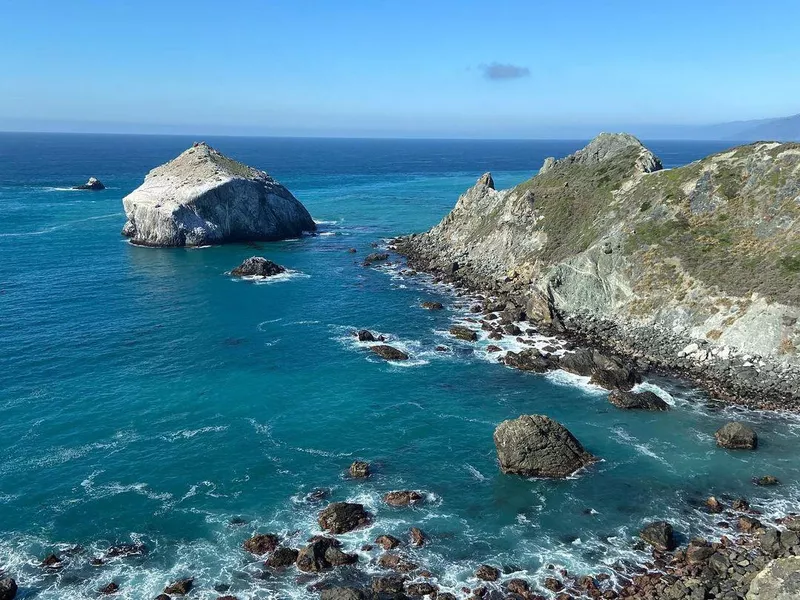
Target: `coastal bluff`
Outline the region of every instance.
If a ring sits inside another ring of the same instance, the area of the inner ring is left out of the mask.
[[[203,246],[233,242],[270,241],[293,238],[317,228],[307,209],[283,186],[266,173],[230,159],[203,142],[195,144],[174,159],[150,171],[141,186],[122,199],[127,220],[122,231],[135,245],[160,247]]]
[[[395,239],[395,250],[407,256],[410,266],[460,286],[491,295],[535,321],[637,361],[641,370],[667,370],[684,374],[701,383],[717,397],[764,408],[800,408],[800,144],[764,142],[735,147],[678,168],[664,169],[660,160],[632,135],[603,133],[582,149],[561,159],[547,158],[536,176],[510,189],[496,190],[486,175],[460,197],[453,210],[428,232]]]

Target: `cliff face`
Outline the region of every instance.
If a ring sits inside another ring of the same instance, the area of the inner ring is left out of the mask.
[[[302,232],[315,230],[315,224],[305,207],[283,186],[266,173],[228,158],[204,143],[200,142],[171,161],[152,170],[140,187],[122,200],[128,221],[121,232],[137,244],[153,246],[195,246],[242,241],[267,241],[298,237]]]
[[[397,248],[426,270],[455,273],[462,283],[507,295],[532,316],[545,319],[551,311],[578,328],[588,323],[607,322],[622,332],[659,332],[659,340],[672,340],[668,351],[679,361],[689,355],[694,362],[726,361],[735,354],[746,364],[753,354],[787,367],[798,363],[800,300],[800,144],[757,143],[735,148],[677,169],[662,170],[660,161],[635,138],[622,134],[601,134],[581,151],[560,160],[547,159],[538,175],[510,190],[497,191],[480,182],[461,197],[452,212],[429,232],[400,240]],[[645,356],[653,354],[633,343],[631,349]],[[756,357],[754,367],[763,366]]]

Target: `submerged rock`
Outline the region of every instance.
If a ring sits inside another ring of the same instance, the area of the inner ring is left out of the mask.
[[[611,403],[619,408],[626,409],[646,410],[655,411],[664,411],[669,410],[669,405],[662,399],[654,393],[649,391],[637,392],[615,390],[610,393],[608,398]]]
[[[730,449],[756,449],[758,442],[757,434],[751,428],[744,424],[739,422],[729,422],[722,427],[714,434],[718,445],[723,448]]]
[[[164,593],[170,595],[185,595],[189,593],[193,586],[193,578],[185,578],[176,581],[173,583],[165,587]]]
[[[239,277],[269,277],[283,273],[287,270],[284,267],[262,257],[254,256],[247,259],[231,271],[231,275]]]
[[[322,529],[334,534],[343,534],[371,523],[371,515],[364,509],[363,505],[358,503],[337,502],[331,504],[320,512],[318,519],[318,523]]]
[[[114,582],[110,582],[110,583],[106,585],[99,590],[99,593],[105,595],[111,595],[117,593],[119,590],[119,585]]]
[[[564,426],[544,415],[523,415],[516,419],[503,421],[494,431],[494,440],[501,469],[504,473],[508,473],[531,477],[564,478],[596,460]]]
[[[372,253],[367,256],[363,262],[363,266],[369,266],[377,262],[382,262],[388,260],[389,256],[388,253]]]
[[[662,551],[672,551],[675,547],[675,542],[673,529],[671,525],[665,521],[658,521],[649,524],[641,530],[640,537],[646,542],[655,548]]]
[[[104,184],[94,177],[90,177],[86,183],[73,187],[73,189],[78,190],[91,190],[95,191],[104,190],[105,188]]]
[[[270,241],[297,237],[307,231],[314,231],[316,226],[308,211],[286,188],[265,173],[226,157],[206,144],[198,143],[169,162],[150,171],[142,185],[122,200],[127,220],[122,233],[130,238],[133,243],[151,246],[195,246],[250,241]]]
[[[421,303],[421,307],[428,310],[441,310],[444,308],[442,303],[433,301],[425,301]]]
[[[381,344],[381,345],[370,346],[370,351],[376,354],[385,360],[394,361],[409,360],[409,355],[402,351],[389,345]]]

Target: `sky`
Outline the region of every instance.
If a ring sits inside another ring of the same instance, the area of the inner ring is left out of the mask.
[[[386,137],[584,137],[593,131],[666,125],[692,125],[800,114],[799,0],[674,0],[667,2],[573,0],[569,2],[448,0],[283,0],[0,0],[0,130]]]

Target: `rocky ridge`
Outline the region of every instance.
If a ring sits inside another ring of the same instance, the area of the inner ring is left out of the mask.
[[[800,407],[800,206],[800,144],[757,143],[729,150],[679,168],[664,170],[659,159],[633,137],[625,134],[601,134],[583,149],[561,160],[547,159],[537,176],[511,189],[496,191],[486,175],[459,199],[454,209],[429,232],[396,239],[394,249],[407,256],[411,268],[434,274],[457,285],[495,297],[535,321],[591,345],[635,359],[640,369],[683,374],[703,384],[714,396],[751,406],[796,409]]]
[[[234,242],[278,240],[292,238],[317,228],[306,208],[283,186],[266,173],[228,158],[204,143],[197,143],[172,160],[150,171],[142,185],[122,200],[127,220],[122,232],[135,244],[150,246],[198,246]]]

